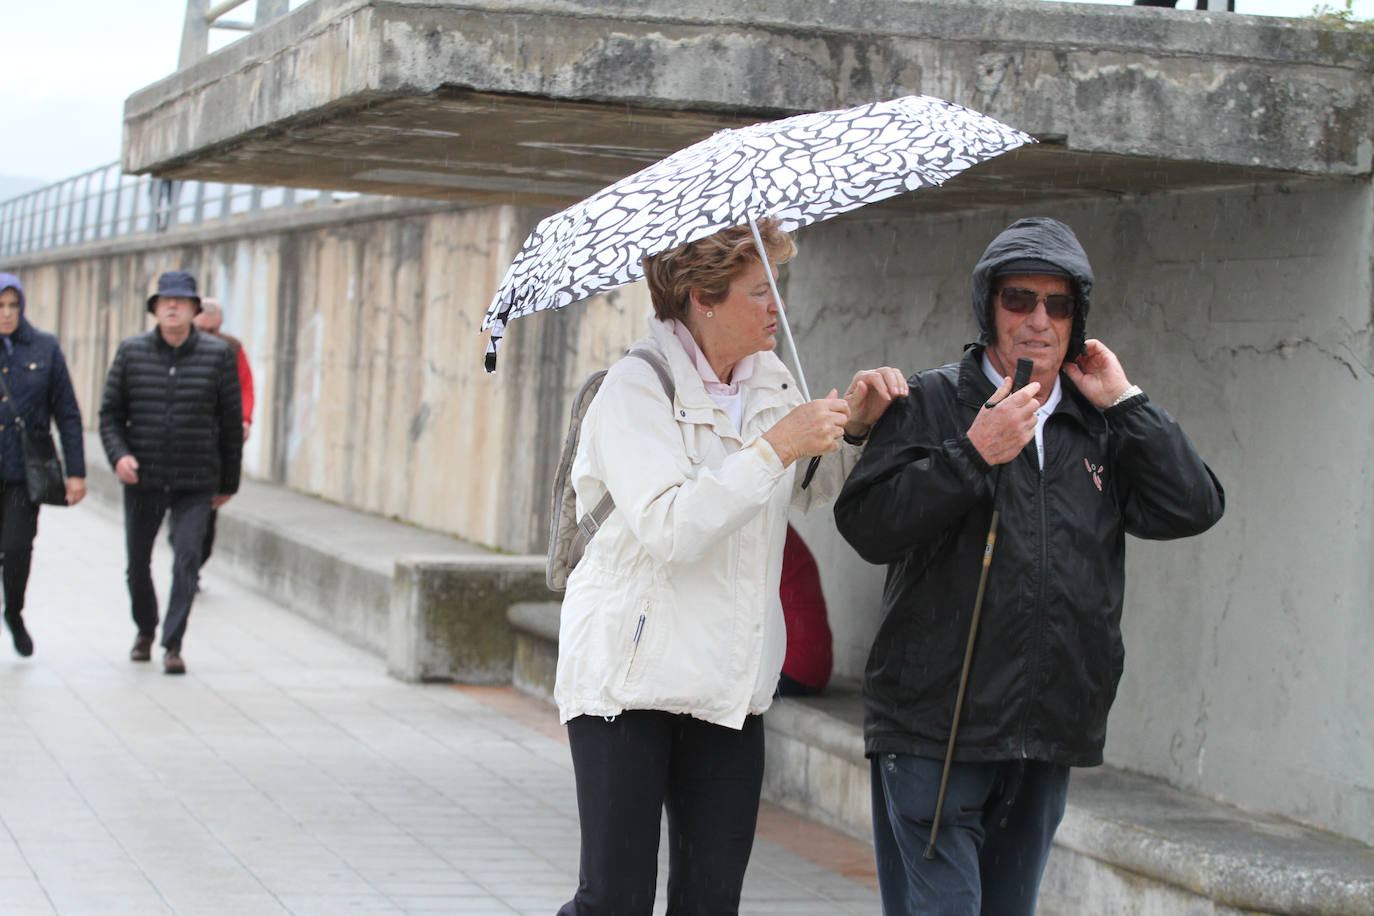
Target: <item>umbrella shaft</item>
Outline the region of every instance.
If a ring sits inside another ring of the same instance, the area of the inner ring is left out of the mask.
[[[776,284],[764,244],[755,220],[750,215],[749,222],[771,292],[778,305],[779,324],[788,348],[792,355],[796,379],[804,399],[810,401],[810,393],[800,361],[800,356],[795,344],[786,315],[786,310]]]

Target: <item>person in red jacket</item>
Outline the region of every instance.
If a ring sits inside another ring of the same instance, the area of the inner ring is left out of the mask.
[[[201,310],[192,320],[196,328],[227,343],[235,355],[241,394],[243,440],[247,440],[251,431],[252,415],[254,404],[254,392],[252,374],[242,342],[231,335],[222,333],[223,309],[221,302],[217,298],[206,297],[201,300]],[[217,511],[212,511],[206,529],[201,558],[201,567],[209,559],[214,543],[216,531]]]
[[[789,525],[786,532],[780,590],[786,629],[786,652],[778,687],[779,696],[805,696],[819,694],[829,681],[832,669],[832,637],[827,618],[827,611],[816,561],[799,534]]]
[[[194,317],[193,323],[197,328],[226,342],[235,353],[242,400],[243,438],[247,441],[251,429],[254,395],[252,374],[242,342],[230,335],[221,332],[223,317],[223,306],[217,298],[206,297],[201,300],[201,312]]]

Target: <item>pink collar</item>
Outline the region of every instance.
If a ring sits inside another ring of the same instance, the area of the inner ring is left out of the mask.
[[[729,384],[721,382],[684,322],[674,320],[673,325],[674,333],[688,355],[701,378],[707,394],[724,395],[733,395],[739,392],[739,384],[749,378],[754,370],[755,358],[752,354],[743,358],[737,362],[732,372],[732,380]]]

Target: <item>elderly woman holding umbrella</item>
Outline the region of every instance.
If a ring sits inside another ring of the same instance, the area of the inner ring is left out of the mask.
[[[672,400],[650,361],[626,358],[612,367],[586,416],[572,478],[580,506],[593,506],[608,492],[616,504],[570,577],[562,610],[555,697],[569,732],[581,824],[580,886],[560,914],[648,914],[653,909],[661,812],[667,808],[670,846],[669,913],[735,913],[754,836],[763,769],[762,714],[771,703],[786,644],[778,592],[788,507],[811,508],[835,496],[873,424],[908,386],[893,367],[859,371],[846,392],[807,402],[774,350],[780,308],[749,227],[721,231],[644,260],[655,313],[647,337],[635,345],[655,356],[674,382]],[[796,253],[793,241],[771,220],[759,225],[769,263],[780,264]],[[832,453],[805,489],[797,472],[798,459]]]

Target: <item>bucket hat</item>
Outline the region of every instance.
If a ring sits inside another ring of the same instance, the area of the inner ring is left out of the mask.
[[[192,299],[195,304],[197,313],[201,310],[201,300],[198,294],[196,281],[193,275],[185,271],[176,270],[163,272],[158,279],[157,292],[149,296],[147,303],[147,309],[150,314],[154,312],[156,302],[159,297],[179,297]]]

